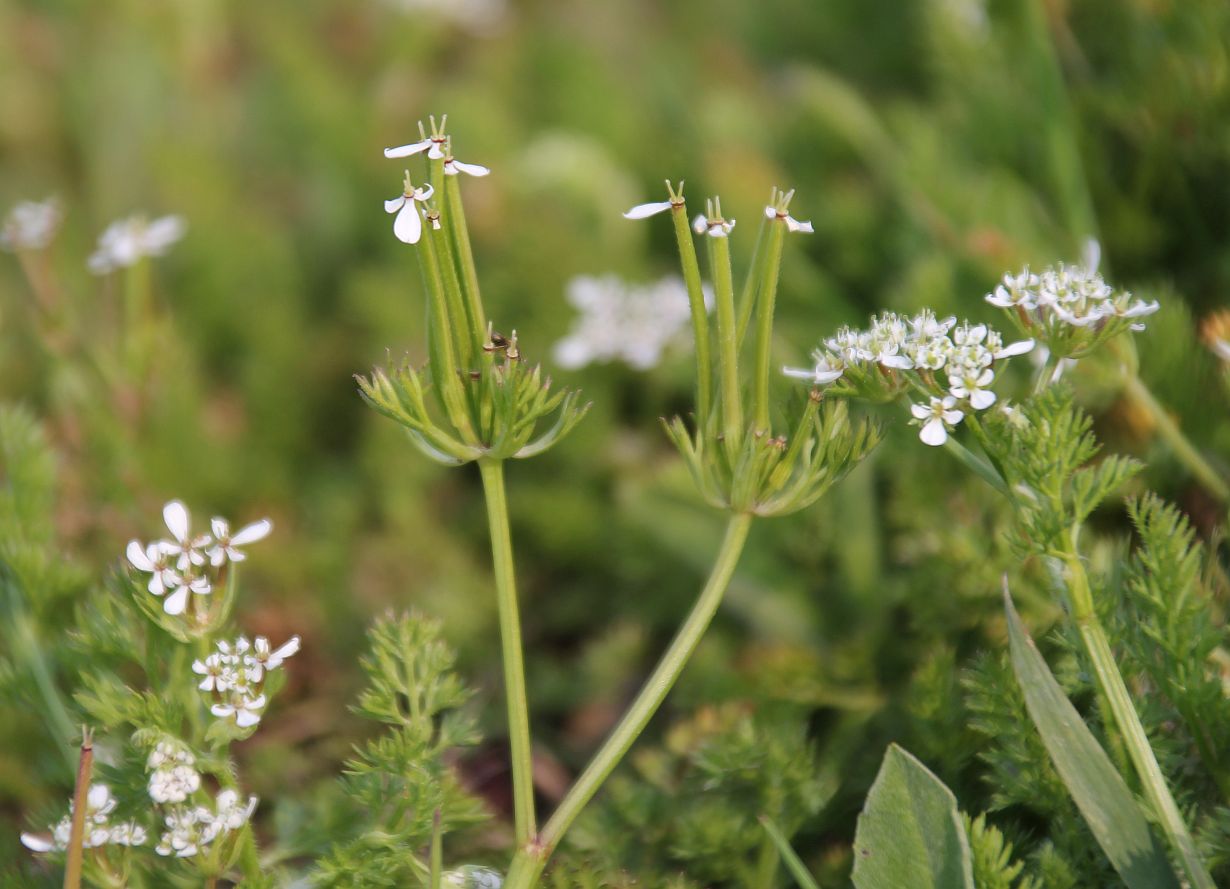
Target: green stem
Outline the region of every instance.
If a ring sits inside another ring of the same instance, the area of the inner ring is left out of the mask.
[[[786,864],[787,868],[801,889],[819,889],[818,885],[813,878],[807,871],[803,863],[786,838],[772,821],[762,815],[760,821],[765,830],[778,849]]]
[[[716,301],[723,428],[727,449],[732,452],[742,444],[742,410],[740,401],[734,297],[728,238],[707,236],[711,273],[713,278]]]
[[[696,356],[697,396],[696,417],[697,427],[704,431],[710,414],[712,399],[712,370],[707,309],[705,305],[701,276],[691,230],[688,223],[686,204],[672,205],[671,214],[677,240],[683,275],[689,298]]]
[[[1166,441],[1175,456],[1207,490],[1224,503],[1230,500],[1230,488],[1220,475],[1204,458],[1185,435],[1166,409],[1157,401],[1150,390],[1135,374],[1128,375],[1125,390],[1128,397],[1151,416],[1161,437]]]
[[[126,365],[132,381],[138,381],[143,373],[149,326],[150,262],[149,258],[140,258],[124,272],[124,288],[123,337]]]
[[[441,889],[443,852],[442,847],[441,815],[439,808],[434,812],[430,857],[430,864],[429,885],[430,889]]]
[[[780,860],[780,856],[772,838],[766,834],[761,843],[754,882],[753,889],[774,889]]]
[[[568,792],[539,835],[531,844],[522,844],[513,860],[504,889],[533,889],[548,859],[572,824],[641,734],[679,677],[718,609],[744,546],[752,518],[750,514],[737,514],[731,517],[710,575],[696,602],[665,653],[638,695],[593,759]]]
[[[1179,861],[1189,885],[1195,889],[1215,889],[1215,885],[1204,866],[1165,780],[1118,668],[1104,630],[1097,616],[1087,576],[1073,540],[1063,558],[1068,571],[1069,589],[1073,616],[1100,689],[1105,697],[1146,795]]]
[[[512,765],[515,831],[518,846],[524,846],[536,832],[532,772],[532,753],[520,624],[502,461],[483,459],[478,461],[487,507],[496,586],[503,659]]]
[[[452,346],[457,357],[459,369],[472,370],[473,357],[480,345],[469,321],[469,312],[458,276],[456,259],[448,233],[442,229],[437,231],[429,220],[425,223],[425,237],[431,240],[437,258],[448,310],[448,325]]]
[[[15,591],[11,591],[11,626],[13,633],[13,650],[22,652],[45,706],[44,716],[59,748],[64,752],[70,768],[76,765],[78,760],[71,747],[69,740],[74,734],[74,725],[58,690],[29,616]]]
[[[762,272],[762,278],[757,306],[757,333],[754,372],[753,401],[753,422],[756,429],[768,433],[770,416],[769,405],[769,386],[773,319],[785,230],[785,224],[775,220],[770,226]]]
[[[421,239],[424,278],[431,302],[429,314],[432,378],[448,417],[457,432],[467,444],[476,445],[478,441],[465,408],[465,398],[458,375],[458,367],[453,347],[451,321],[448,309],[448,302],[434,238],[428,236]]]
[[[93,758],[92,736],[89,730],[84,730],[77,771],[73,802],[73,811],[64,882],[64,889],[80,889],[84,851],[84,834],[88,803],[88,794],[91,778]]]
[[[459,185],[459,176],[445,176],[444,195],[447,213],[445,218],[454,246],[460,271],[460,279],[465,297],[466,315],[473,343],[474,354],[479,354],[485,337],[486,318],[480,295],[478,278]]]
[[[742,346],[756,301],[757,285],[760,281],[764,255],[763,244],[766,230],[772,221],[762,217],[744,285],[740,293],[737,310],[736,338],[738,346]]]

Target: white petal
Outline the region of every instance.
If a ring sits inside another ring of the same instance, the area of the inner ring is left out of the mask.
[[[384,201],[385,212],[390,214],[395,213],[400,210],[407,200],[406,196],[403,194],[391,199]]]
[[[260,721],[261,717],[259,713],[252,712],[246,709],[241,709],[237,712],[236,723],[240,728],[245,728],[257,725]]]
[[[900,369],[911,369],[914,363],[907,357],[903,355],[890,355],[879,358],[879,363],[886,367]]]
[[[660,213],[670,209],[672,205],[670,201],[654,202],[641,204],[633,207],[621,215],[628,219],[643,219]]]
[[[164,506],[163,514],[166,525],[174,537],[179,541],[186,540],[189,532],[189,514],[185,506],[181,501],[173,500]]]
[[[938,446],[944,444],[948,436],[944,423],[938,418],[934,418],[923,426],[920,432],[920,439],[925,443],[932,446]]]
[[[229,524],[226,519],[219,517],[215,517],[211,519],[211,529],[215,538],[222,539],[229,537]]]
[[[189,587],[180,587],[164,600],[164,610],[167,614],[174,615],[179,615],[183,613],[186,608],[189,594]]]
[[[431,141],[430,149],[427,156],[431,159],[440,159],[445,158],[442,141],[432,140]]]
[[[811,221],[798,221],[789,216],[785,219],[789,232],[814,233],[814,228]]]
[[[157,569],[153,562],[149,557],[144,547],[136,539],[129,542],[126,551],[126,555],[129,562],[137,569],[144,572],[155,572]]]
[[[418,142],[392,148],[383,149],[385,158],[399,158],[417,154],[431,147],[433,144],[429,138]]]
[[[942,413],[942,418],[945,423],[951,426],[954,426],[962,421],[965,415],[959,410],[947,410]]]
[[[244,527],[234,534],[231,540],[231,545],[245,545],[265,538],[272,531],[272,522],[268,519],[262,519]]]
[[[706,218],[703,214],[698,214],[693,221],[692,228],[698,234],[704,234],[708,227],[708,222]]]
[[[23,832],[20,837],[22,844],[32,851],[39,853],[45,853],[55,850],[55,844],[48,838],[38,835]]]
[[[104,784],[93,784],[88,788],[87,799],[87,810],[93,810],[97,811],[105,808],[110,800],[110,792],[108,786]]]
[[[228,704],[213,704],[210,709],[213,715],[222,718],[228,717],[235,713],[235,708]]]
[[[424,185],[419,187],[414,190],[414,199],[421,202],[425,202],[431,198],[434,194],[434,187],[429,183],[425,183]]]
[[[422,231],[422,221],[417,208],[413,201],[407,201],[396,217],[394,225],[394,232],[397,238],[404,243],[415,244],[420,240]]]
[[[1009,344],[994,354],[995,359],[1012,357],[1022,355],[1032,351],[1036,344],[1034,339],[1030,339]]]
[[[777,218],[777,213],[776,209],[772,206],[766,206],[764,211],[765,213],[765,217],[769,219],[773,219]]]
[[[301,641],[298,635],[294,636],[275,651],[271,653],[267,659],[267,665],[271,668],[279,666],[285,659],[299,652]]]
[[[786,376],[799,379],[810,380],[815,376],[815,372],[811,369],[805,368],[792,368],[784,365],[781,372]]]
[[[917,404],[911,404],[910,407],[912,416],[917,419],[924,419],[932,415],[932,411],[929,407]]]
[[[464,163],[454,159],[451,165],[455,170],[477,177],[482,177],[487,175],[491,172],[489,168],[482,165]]]
[[[977,410],[984,410],[996,402],[996,394],[989,390],[981,389],[973,392],[970,397],[970,403],[973,408]]]

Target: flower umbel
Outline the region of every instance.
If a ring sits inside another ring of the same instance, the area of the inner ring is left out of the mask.
[[[89,269],[96,274],[107,274],[117,269],[134,265],[143,258],[162,255],[186,233],[186,224],[181,216],[173,215],[164,216],[151,221],[140,215],[136,215],[114,222],[100,235],[97,248],[88,261]]]

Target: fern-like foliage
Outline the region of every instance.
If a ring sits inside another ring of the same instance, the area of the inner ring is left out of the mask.
[[[985,813],[971,819],[969,815],[963,812],[962,818],[969,840],[975,884],[979,889],[1044,889],[1034,877],[1023,876],[1024,863],[1014,858],[1013,847],[996,827],[987,823]]]
[[[435,829],[445,833],[482,821],[486,816],[479,802],[463,790],[447,758],[454,748],[474,745],[479,737],[469,716],[458,710],[471,695],[452,671],[456,657],[441,638],[440,624],[418,614],[381,617],[370,630],[370,652],[361,663],[369,681],[354,710],[389,727],[386,731],[360,746],[345,766],[341,787],[354,809],[349,838],[336,842],[318,862],[316,875],[319,885],[339,887],[400,887],[424,884],[427,872],[424,854]]]
[[[1130,458],[1114,455],[1092,463],[1101,448],[1091,430],[1092,418],[1074,406],[1072,390],[1056,385],[1023,404],[1015,415],[1000,415],[988,424],[990,454],[1010,484],[1020,522],[1013,541],[1023,554],[1037,553],[1050,554],[1061,547],[1061,538],[1073,528],[1080,525],[1109,494],[1138,472],[1141,466]]]

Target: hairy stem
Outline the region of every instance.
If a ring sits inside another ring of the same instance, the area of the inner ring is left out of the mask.
[[[73,800],[73,810],[63,889],[79,889],[81,883],[84,849],[84,836],[93,759],[92,733],[85,728],[82,739]]]
[[[752,518],[749,514],[732,515],[709,577],[696,602],[665,653],[638,695],[593,759],[568,792],[539,835],[530,844],[522,844],[513,860],[504,889],[531,889],[536,885],[548,859],[572,824],[641,734],[681,674],[719,607],[744,546]]]
[[[496,586],[502,648],[512,766],[515,831],[518,847],[525,845],[536,832],[532,771],[532,752],[520,624],[502,462],[484,459],[479,462],[487,507]]]

